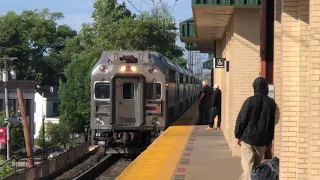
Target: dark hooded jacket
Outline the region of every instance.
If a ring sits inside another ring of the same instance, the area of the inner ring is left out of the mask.
[[[265,78],[257,77],[253,83],[254,92],[254,96],[249,97],[244,103],[241,109],[237,118],[235,129],[235,137],[248,144],[255,146],[267,146],[271,144],[274,137],[275,115],[276,106],[275,102],[272,98],[268,97],[268,84]]]
[[[212,106],[216,108],[219,113],[221,113],[221,90],[219,89],[217,89],[213,91],[213,96],[212,94],[213,100],[213,104]]]

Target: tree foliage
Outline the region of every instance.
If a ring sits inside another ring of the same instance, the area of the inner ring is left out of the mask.
[[[11,145],[12,151],[15,151],[20,149],[21,148],[25,147],[24,134],[23,129],[23,125],[21,124],[11,124],[10,127],[10,131]],[[1,127],[5,127],[5,112],[3,111],[4,112],[0,112],[0,125]],[[14,112],[10,112],[10,117],[16,117],[16,116]]]
[[[89,124],[90,116],[90,100],[91,96],[90,85],[90,78],[91,70],[103,51],[114,50],[153,50],[161,53],[171,59],[180,58],[183,54],[183,50],[174,43],[177,36],[173,19],[168,10],[167,6],[163,4],[151,10],[151,12],[145,12],[138,16],[131,13],[126,7],[125,3],[117,4],[117,0],[97,0],[94,4],[95,9],[92,15],[94,21],[90,24],[83,24],[82,29],[76,37],[68,41],[64,53],[72,56],[71,61],[65,69],[65,80],[60,82],[61,115],[60,120],[66,123],[71,127],[73,132],[82,133],[85,125]]]
[[[14,172],[12,167],[11,164],[12,163],[5,163],[7,164],[3,164],[0,168],[0,178],[6,177],[12,174],[14,173],[12,172]],[[4,163],[6,160],[7,159],[3,156],[0,156],[0,164]]]
[[[17,59],[11,63],[12,68],[18,70],[17,77],[18,79],[35,80],[38,85],[57,85],[61,76],[63,68],[69,63],[69,58],[62,55],[62,51],[66,44],[67,39],[74,37],[77,33],[66,25],[57,25],[57,20],[63,19],[63,14],[58,12],[51,12],[47,9],[43,9],[42,11],[36,10],[24,10],[21,14],[17,14],[14,12],[10,12],[0,17],[0,56],[7,55],[13,57],[17,57]]]
[[[45,126],[45,148],[49,148],[55,146],[59,146],[60,144],[61,143],[67,141],[69,138],[69,133],[70,131],[67,126],[63,123],[55,124],[57,123],[47,122]],[[35,140],[35,144],[40,147],[43,147],[43,127],[42,125],[39,131],[39,135],[37,139]]]
[[[57,21],[63,18],[63,14],[59,12],[51,12],[47,9],[41,10],[26,10],[19,14],[12,12],[8,12],[4,15],[0,15],[0,57],[6,55],[12,57],[16,57],[18,58],[9,64],[9,68],[17,70],[17,79],[22,80],[35,80],[37,85],[59,85],[59,79],[64,79],[63,71],[66,65],[70,63],[71,56],[74,51],[70,51],[68,52],[66,48],[68,40],[76,36],[77,32],[66,25],[58,25]],[[13,124],[10,132],[11,138],[12,152],[25,146],[23,130],[22,124],[17,125]],[[1,113],[0,125],[4,125],[4,113]],[[0,68],[4,65],[0,64]],[[14,117],[13,114],[9,117]]]
[[[175,58],[173,61],[174,63],[182,67],[187,68],[187,63],[186,59],[185,59],[181,57],[179,58]]]

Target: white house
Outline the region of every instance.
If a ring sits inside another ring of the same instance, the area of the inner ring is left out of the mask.
[[[59,123],[60,99],[59,101],[58,92],[58,87],[56,86],[45,86],[39,87],[39,85],[36,89],[34,101],[34,113],[35,129],[35,133],[34,137],[36,138],[39,136],[39,132],[43,122],[43,117],[45,117],[44,123],[50,122],[55,123]]]
[[[35,82],[33,81],[9,79],[8,84],[8,94],[9,100],[8,104],[9,108],[10,111],[15,112],[18,117],[20,116],[20,110],[18,101],[17,96],[17,90],[18,86],[21,90],[23,94],[25,108],[29,124],[29,129],[31,136],[31,141],[32,145],[34,145],[34,141],[33,134],[35,133],[34,120],[34,114],[32,113],[34,110],[34,100]],[[0,81],[0,111],[5,111],[5,105],[4,86],[4,82]]]

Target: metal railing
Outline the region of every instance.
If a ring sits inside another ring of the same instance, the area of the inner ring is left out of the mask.
[[[0,168],[10,165],[11,161],[12,172],[9,176],[5,177],[0,177],[6,180],[24,179],[31,178],[33,179],[42,177],[55,171],[59,169],[69,163],[71,163],[80,157],[84,155],[88,151],[90,143],[87,140],[87,134],[82,134],[78,136],[68,140],[66,142],[62,143],[57,147],[53,147],[49,148],[44,151],[35,153],[31,156],[34,161],[34,166],[28,169],[28,163],[27,161],[28,157],[20,158],[19,159],[14,157],[9,160],[5,161],[4,163],[0,164]],[[61,147],[64,147],[64,151],[60,151]]]

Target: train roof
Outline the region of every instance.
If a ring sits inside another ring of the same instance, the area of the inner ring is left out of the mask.
[[[98,65],[102,64],[106,64],[110,62],[109,61],[113,62],[118,60],[119,58],[120,57],[124,55],[131,54],[135,57],[136,57],[138,62],[136,63],[147,63],[149,62],[157,64],[158,60],[160,60],[166,67],[179,72],[185,75],[191,76],[196,78],[191,72],[186,69],[181,67],[178,65],[174,63],[168,58],[160,53],[159,52],[146,50],[147,51],[137,51],[117,50],[113,50],[109,51],[104,51],[99,59],[93,68],[94,70]]]
[[[165,65],[166,66],[171,69],[174,70],[176,70],[176,67],[174,63],[169,59],[160,53],[155,51],[149,51],[149,55],[151,59],[152,56],[154,56],[161,60],[161,63],[162,61]]]

